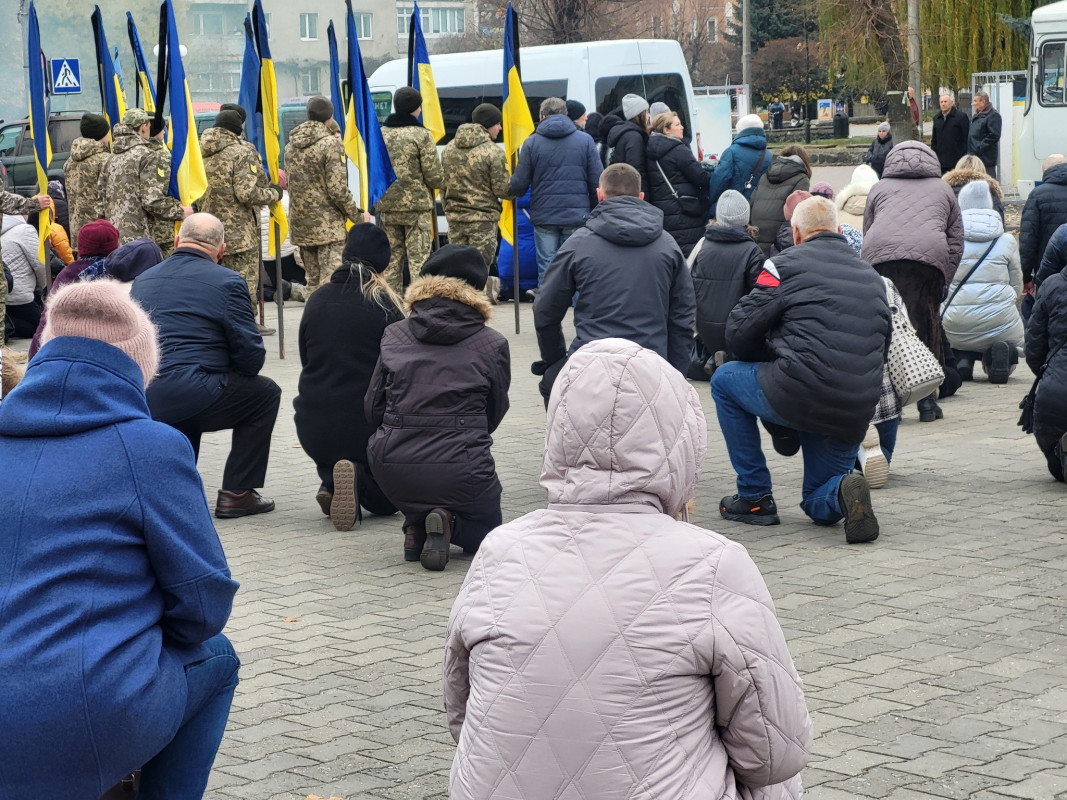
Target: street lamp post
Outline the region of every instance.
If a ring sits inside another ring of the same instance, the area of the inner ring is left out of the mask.
[[[804,34],[805,62],[805,91],[804,110],[805,132],[805,143],[810,144],[812,140],[811,135],[810,94],[811,96],[810,81],[810,63],[808,9],[806,1],[804,4],[804,18],[803,22]]]

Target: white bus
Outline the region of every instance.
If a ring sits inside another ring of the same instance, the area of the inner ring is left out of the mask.
[[[1067,153],[1067,138],[1063,135],[1067,127],[1067,2],[1056,2],[1034,10],[1031,20],[1032,27],[1025,107],[1018,142],[1018,186],[1021,194],[1025,197],[1041,177],[1041,164],[1046,157],[1054,153]]]
[[[620,40],[543,46],[521,47],[520,58],[523,87],[536,125],[540,102],[549,96],[577,100],[585,105],[588,112],[621,115],[622,96],[631,93],[641,95],[650,103],[661,101],[678,113],[685,128],[686,139],[695,147],[696,134],[692,83],[683,53],[678,42],[665,40]],[[460,124],[470,122],[473,109],[483,102],[502,105],[503,50],[434,55],[430,58],[447,132],[439,144],[448,144]],[[381,120],[390,112],[392,94],[397,88],[407,85],[407,58],[388,62],[374,72],[368,80],[377,114]]]

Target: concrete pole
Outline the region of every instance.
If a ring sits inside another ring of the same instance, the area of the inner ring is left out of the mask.
[[[908,0],[908,48],[909,70],[909,84],[914,88],[916,99],[920,107],[919,136],[922,137],[922,95],[919,27],[919,0]]]
[[[751,91],[751,42],[750,19],[750,0],[742,0],[742,82],[745,86],[745,90],[749,100],[749,113],[754,113]]]

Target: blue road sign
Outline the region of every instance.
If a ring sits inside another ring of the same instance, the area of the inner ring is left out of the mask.
[[[51,65],[53,88],[53,94],[59,95],[64,94],[76,94],[81,92],[80,67],[79,59],[73,58],[59,58],[51,60]]]

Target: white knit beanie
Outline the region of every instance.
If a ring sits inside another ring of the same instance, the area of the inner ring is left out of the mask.
[[[157,372],[159,361],[159,351],[155,326],[142,308],[130,296],[123,284],[114,280],[101,278],[93,281],[73,283],[61,288],[49,299],[46,309],[47,319],[41,338],[42,347],[52,339],[69,336],[94,339],[113,345],[128,355],[140,367],[146,388]]]
[[[962,188],[958,197],[958,201],[961,211],[965,211],[973,209],[982,209],[991,210],[993,206],[992,198],[988,183],[984,180],[977,180],[968,183]]]
[[[739,118],[737,122],[735,132],[739,133],[744,130],[750,128],[758,128],[763,130],[764,126],[762,119],[757,114],[748,114]]]

